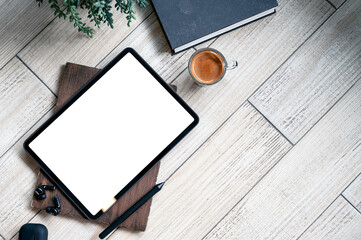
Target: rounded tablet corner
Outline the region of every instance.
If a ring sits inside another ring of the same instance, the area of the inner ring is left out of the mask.
[[[87,216],[90,220],[95,221],[99,219],[104,213],[102,211],[100,214],[98,213],[95,215]]]
[[[26,152],[27,151],[28,141],[28,139],[26,139],[23,143],[23,148]]]
[[[33,159],[31,152],[31,149],[29,145],[30,145],[31,141],[28,137],[23,143],[23,148],[26,153]]]
[[[121,53],[123,55],[128,54],[126,53],[130,53],[134,55],[138,55],[138,54],[135,49],[131,47],[128,47],[124,49]]]
[[[135,49],[131,47],[127,47],[122,51],[135,51]]]
[[[99,219],[105,212],[103,212],[100,210],[97,214],[93,215],[93,214],[89,212],[85,213],[82,209],[78,207],[78,208],[83,216],[88,219],[92,221],[95,221]]]
[[[199,116],[196,114],[195,113],[194,120],[195,118],[194,122],[194,126],[198,125],[198,124],[200,120]]]

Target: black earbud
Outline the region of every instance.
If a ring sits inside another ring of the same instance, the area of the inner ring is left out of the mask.
[[[55,186],[47,185],[41,185],[37,187],[34,193],[35,198],[39,200],[42,200],[46,198],[46,194],[45,190],[55,190],[56,188]]]
[[[61,209],[61,206],[60,201],[58,196],[56,196],[52,199],[54,200],[55,206],[50,206],[46,208],[46,212],[50,213],[55,216],[56,216],[60,213]]]

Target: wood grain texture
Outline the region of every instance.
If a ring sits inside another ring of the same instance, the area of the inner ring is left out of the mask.
[[[145,239],[200,239],[236,204],[291,147],[289,143],[255,110],[246,101],[225,124],[221,126],[213,136],[193,155],[187,161],[166,183],[155,201],[147,230],[141,237]],[[110,239],[125,239],[128,233],[119,231],[114,233]],[[133,235],[131,239],[136,239],[141,236]]]
[[[186,70],[174,81],[179,84],[180,94],[200,115],[202,125],[197,126],[197,132],[183,140],[162,162],[161,178],[166,179],[177,169],[181,167],[175,174],[183,169],[182,165],[240,105],[266,79],[312,34],[333,11],[326,1],[317,0],[312,2],[300,1],[280,1],[280,8],[275,15],[261,20],[221,37],[214,43],[214,47],[219,49],[230,58],[237,58],[242,65],[236,70],[228,73],[226,79],[216,87],[199,89],[189,80]],[[89,44],[85,41],[80,44],[73,44],[80,39],[68,40],[69,34],[61,35],[55,32],[40,39],[36,38],[34,46],[42,49],[42,51],[27,49],[29,62],[42,58],[41,63],[37,63],[37,72],[42,71],[42,79],[47,75],[46,79],[57,79],[56,72],[60,73],[60,66],[72,58],[76,59],[79,52],[70,52],[78,46],[81,50],[88,49],[90,45],[97,46],[101,45],[99,52],[103,56],[98,59],[95,53],[80,57],[84,62],[77,61],[75,62],[86,64],[93,61],[93,67],[106,55],[107,41]],[[55,219],[47,214],[42,214],[35,217],[34,222],[43,222],[53,234],[51,239],[95,239],[102,229],[101,225],[59,216]],[[150,227],[154,221],[152,217],[170,213],[162,207],[163,202],[170,204],[161,194],[165,193],[169,197],[172,193],[176,193],[177,189],[170,187],[161,191],[154,200],[150,222]],[[150,238],[156,234],[149,230],[144,233],[136,233],[128,231],[117,231],[112,238],[124,237],[135,238],[139,237]],[[253,153],[261,143],[249,142],[247,136],[242,137],[250,146],[241,144],[240,148],[244,149],[245,155]],[[211,213],[213,209],[204,199],[197,205],[197,199],[187,196],[187,201],[193,200],[190,213],[196,205],[204,209],[209,208]],[[163,220],[164,227],[170,225],[171,229],[175,229],[178,216]],[[170,75],[164,70],[163,77],[168,75],[165,80],[172,80],[172,71],[179,68],[169,65]],[[236,189],[236,193],[241,195],[229,199],[233,203],[237,197],[244,195],[241,189]],[[259,171],[252,169],[241,175],[252,174],[256,171],[256,175],[261,173],[264,169]],[[193,222],[187,222],[185,228],[193,224],[192,235],[197,229]],[[172,181],[185,181],[182,176],[176,175]],[[263,143],[267,145],[263,151],[272,148],[272,141]],[[246,184],[248,189],[256,177],[252,176]],[[259,123],[253,126],[263,125],[264,119],[260,117]],[[218,146],[214,146],[213,154],[217,156]],[[58,63],[51,65],[50,63],[54,57]],[[196,219],[202,219],[202,222],[208,221],[197,215]],[[192,165],[197,161],[191,157],[188,161],[192,159]],[[268,164],[270,160],[266,159],[263,164]],[[209,173],[210,182],[214,176]],[[50,48],[56,44],[57,50]],[[256,155],[247,162],[254,161]],[[145,47],[146,51],[154,47]],[[235,169],[241,163],[236,162]],[[203,190],[211,189],[207,185]],[[66,44],[72,45],[67,49]],[[59,52],[61,56],[55,56]],[[187,167],[193,171],[193,167]],[[205,171],[201,165],[201,171]],[[171,186],[177,186],[174,182]],[[138,38],[133,36],[134,41]],[[114,44],[111,39],[110,45]],[[210,202],[214,203],[213,197]],[[47,38],[51,39],[49,44]],[[60,39],[58,44],[56,38]],[[76,35],[80,38],[83,35]],[[220,213],[215,212],[215,216]],[[73,30],[69,28],[69,32]],[[231,156],[230,160],[234,160]]]
[[[210,46],[218,37],[217,38],[211,39],[207,41],[202,43],[195,46],[194,45],[194,49],[198,50],[202,48],[206,48]]]
[[[359,175],[343,193],[343,196],[356,208],[361,212],[361,175]]]
[[[217,132],[214,136],[210,139],[167,181],[162,190],[153,199],[152,209],[146,232],[140,233],[125,231],[117,231],[111,235],[110,239],[136,239],[140,238],[153,239],[199,239],[261,178],[288,150],[291,146],[275,129],[271,127],[265,119],[246,102]],[[83,226],[77,225],[70,230],[78,234],[73,236],[75,240],[90,231],[98,231],[96,229],[85,232]],[[50,229],[54,229],[52,233],[55,239],[61,239],[62,231],[54,228],[53,223],[47,223]]]
[[[32,125],[54,106],[55,102],[55,97],[17,58],[13,58],[0,72],[0,130],[1,134],[0,143],[0,157],[4,154]]]
[[[154,13],[152,13],[145,21],[126,38],[104,59],[97,65],[98,68],[102,68],[108,63],[124,49],[127,47],[131,47],[135,49],[160,76],[168,83],[174,80],[187,66],[189,58],[194,51],[193,49],[174,55],[173,55],[159,23],[159,22]]]
[[[219,50],[229,59],[235,59],[239,61],[239,67],[226,73],[225,78],[216,85],[208,87],[199,87],[193,83],[189,76],[188,71],[184,71],[173,83],[177,85],[179,94],[197,113],[200,117],[200,123],[191,133],[163,158],[158,178],[161,182],[173,173],[223,122],[273,73],[334,10],[328,2],[315,0],[311,2],[303,1],[279,1],[280,7],[277,13],[222,36],[217,39],[211,46]]]
[[[44,225],[48,228],[49,235],[49,239],[69,240],[71,239],[78,240],[99,240],[98,234],[102,232],[107,225],[94,222],[83,219],[73,218],[61,215],[54,217],[50,215],[44,211],[42,211],[29,222],[34,223],[40,223]],[[17,239],[18,235],[13,239]],[[78,232],[81,231],[81,234]]]
[[[334,6],[337,8],[338,8],[347,0],[329,0],[333,5]]]
[[[95,221],[110,224],[121,215],[150,190],[154,187],[159,169],[160,163],[158,163],[140,180],[118,201],[113,205],[109,211]],[[67,101],[99,71],[98,69],[71,63],[67,63],[64,71],[61,77],[57,104],[55,110],[59,109]],[[60,214],[69,216],[84,217],[78,210],[66,197],[59,189],[52,191],[47,192],[47,198],[39,201],[34,198],[31,204],[32,207],[43,209],[53,204],[53,196],[59,196],[62,208]],[[119,226],[139,231],[144,231],[146,227],[151,204],[151,200],[150,200]],[[45,174],[44,172],[40,171],[37,178],[36,186],[43,185],[53,184]]]
[[[60,76],[63,65],[67,62],[72,62],[92,67],[96,66],[107,54],[111,51],[133,30],[149,15],[152,10],[151,6],[144,9],[136,8],[137,14],[137,20],[133,21],[130,28],[127,25],[124,14],[114,13],[114,30],[104,25],[101,29],[96,30],[93,38],[90,38],[81,33],[74,31],[73,25],[65,21],[54,21],[48,26],[18,54],[21,59],[55,92],[58,92],[58,80]],[[86,17],[87,11],[83,10],[80,16]]]
[[[273,123],[291,142],[296,143],[329,109],[355,82],[361,78],[361,1],[350,0],[337,11],[295,54],[274,74],[267,81],[250,99],[253,105]]]
[[[60,80],[60,85],[58,94],[58,98],[56,104],[55,111],[57,110],[65,103],[83,87],[93,76],[100,71],[99,69],[81,65],[76,64],[67,62],[62,73]]]
[[[351,240],[360,239],[361,233],[361,215],[342,197],[338,197],[334,203],[324,212],[300,238],[300,240],[313,239],[324,240],[322,239],[343,240]]]
[[[160,163],[158,163],[138,182],[128,191],[123,195],[121,199],[114,204],[106,213],[95,221],[99,223],[104,223],[108,225],[118,218],[120,216],[150,190],[151,190],[155,183],[159,169]],[[80,211],[71,203],[61,191],[57,189],[58,190],[47,192],[47,199],[40,201],[32,200],[31,206],[38,209],[47,209],[45,208],[53,204],[53,197],[58,196],[62,206],[60,214],[69,217],[74,217],[80,221],[83,222],[80,218],[86,219],[86,217],[82,215]],[[125,228],[136,231],[145,231],[146,228],[152,200],[150,199],[130,217],[119,226]],[[39,171],[37,177],[36,183],[34,186],[53,184],[45,174],[41,171]]]
[[[10,1],[6,0],[0,0],[0,69],[2,69],[7,62],[12,58],[33,38],[54,18],[53,11],[49,6],[46,0],[43,5],[39,8],[37,3],[32,0],[14,0]]]
[[[277,164],[247,196],[233,208],[227,216],[208,234],[207,239],[294,239],[301,235],[312,223],[358,174],[361,170],[361,163],[360,159],[361,153],[361,106],[360,102],[361,96],[361,81],[358,81],[350,90],[302,140]]]
[[[0,229],[1,235],[5,237],[5,239],[9,239],[19,230],[21,226],[29,221],[38,211],[30,207],[29,201],[30,203],[35,187],[36,175],[39,170],[38,166],[25,152],[22,145],[26,138],[44,122],[51,116],[51,112],[49,112],[40,119],[38,123],[34,126],[8,151],[0,158],[0,187],[1,191],[0,198]]]

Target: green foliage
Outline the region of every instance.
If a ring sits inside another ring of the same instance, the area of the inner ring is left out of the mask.
[[[54,10],[54,15],[60,18],[66,19],[68,16],[70,22],[74,22],[74,28],[77,28],[79,32],[82,32],[91,37],[93,36],[93,29],[85,24],[79,14],[78,9],[80,8],[89,10],[87,16],[94,25],[99,28],[102,23],[106,23],[109,27],[113,28],[113,15],[111,12],[112,7],[111,4],[112,0],[82,0],[84,1],[76,0],[60,0],[60,4],[57,0],[48,0],[50,8]],[[135,5],[134,0],[115,0],[115,9],[126,15],[127,23],[129,28],[131,21],[136,19],[135,15],[136,11],[134,9]],[[135,0],[136,4],[142,8],[146,8],[148,4],[147,0]],[[43,0],[35,0],[40,6],[43,2]]]

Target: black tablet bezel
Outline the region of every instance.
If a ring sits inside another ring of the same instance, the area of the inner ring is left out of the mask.
[[[23,145],[26,152],[37,162],[40,167],[47,175],[65,194],[78,208],[87,218],[94,220],[100,217],[104,213],[101,209],[96,215],[91,214],[90,212],[76,197],[47,166],[28,145],[65,111],[106,73],[121,59],[128,53],[132,54],[147,70],[178,102],[194,119],[192,123],[182,132],[161,152],[119,192],[115,197],[118,200],[138,181],[167,153],[198,124],[199,118],[195,112],[173,91],[170,87],[139,55],[133,48],[126,48],[97,74],[56,112],[29,137],[25,140]]]

